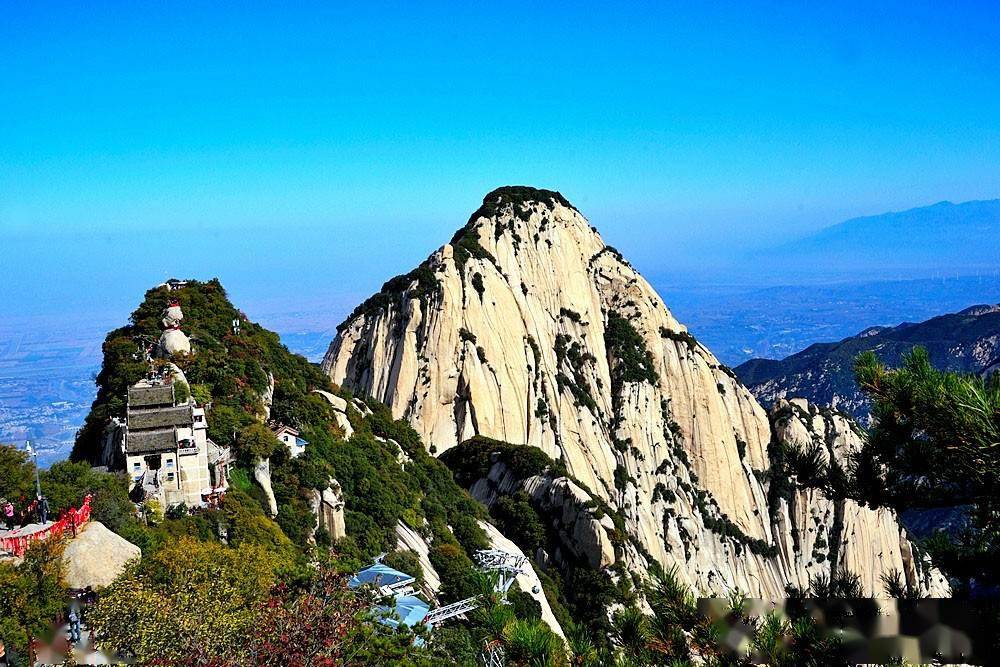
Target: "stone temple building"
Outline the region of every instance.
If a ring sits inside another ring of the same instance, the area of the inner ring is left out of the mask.
[[[207,436],[207,425],[204,408],[199,406],[190,398],[177,402],[174,383],[156,379],[146,379],[129,388],[123,443],[127,471],[133,480],[134,490],[141,490],[143,496],[159,498],[165,507],[185,502],[188,506],[199,506],[216,491],[209,465],[210,442]],[[218,475],[220,483],[224,484],[224,475]]]

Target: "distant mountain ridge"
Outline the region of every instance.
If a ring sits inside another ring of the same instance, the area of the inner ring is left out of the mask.
[[[818,405],[830,405],[863,420],[868,416],[868,403],[856,386],[853,375],[853,361],[861,351],[872,350],[889,365],[897,365],[905,354],[917,345],[927,349],[935,366],[944,370],[972,373],[981,373],[1000,364],[1000,305],[975,305],[956,313],[939,316],[920,323],[906,322],[893,327],[871,327],[854,336],[836,342],[815,344],[782,360],[752,359],[733,369],[738,376],[763,403],[770,404],[782,398],[802,397]]]
[[[854,218],[824,229],[810,236],[782,244],[764,253],[769,256],[780,256],[783,262],[825,270],[849,270],[874,267],[887,272],[921,270],[947,271],[960,269],[965,271],[996,267],[1000,251],[1000,199],[955,203],[944,201],[928,206],[884,214]]]

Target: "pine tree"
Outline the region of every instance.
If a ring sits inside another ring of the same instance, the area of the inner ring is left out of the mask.
[[[994,375],[991,379],[935,370],[925,349],[915,348],[897,369],[889,369],[870,351],[859,356],[855,367],[857,383],[873,400],[873,423],[866,442],[853,467],[854,493],[861,500],[902,510],[912,508],[948,507],[963,506],[967,509],[964,527],[955,535],[938,534],[925,542],[935,564],[950,577],[957,593],[996,593],[1000,584],[1000,570],[996,567],[1000,546],[1000,376]]]

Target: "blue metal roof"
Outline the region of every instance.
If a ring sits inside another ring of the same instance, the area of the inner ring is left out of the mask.
[[[394,599],[395,607],[391,610],[387,607],[379,607],[380,612],[387,613],[393,610],[400,620],[391,617],[383,618],[380,622],[395,628],[401,624],[410,627],[417,625],[426,617],[429,611],[429,604],[415,596],[399,596]]]
[[[349,580],[348,585],[351,588],[357,588],[363,585],[369,584],[377,586],[393,586],[402,582],[413,580],[413,576],[399,571],[389,567],[381,563],[376,563],[357,573]]]

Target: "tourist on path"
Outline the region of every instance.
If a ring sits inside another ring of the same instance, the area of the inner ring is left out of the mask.
[[[11,665],[10,658],[5,649],[4,641],[0,640],[0,667],[7,667]]]
[[[48,521],[48,517],[50,509],[46,496],[38,495],[37,501],[41,525],[45,525]]]
[[[6,524],[7,530],[12,530],[14,526],[14,505],[8,501],[4,500],[2,505],[3,515]]]
[[[80,620],[78,611],[74,607],[71,611],[68,617],[70,634],[70,641],[73,643],[78,643],[81,638],[81,633]]]

